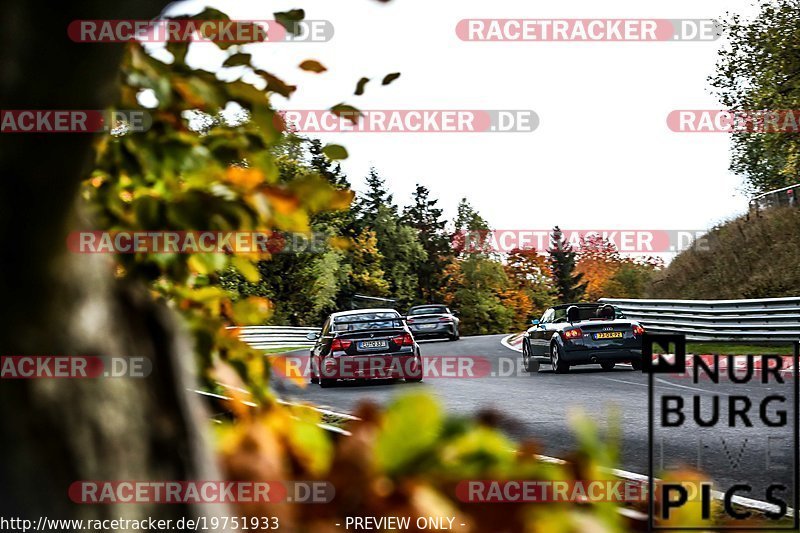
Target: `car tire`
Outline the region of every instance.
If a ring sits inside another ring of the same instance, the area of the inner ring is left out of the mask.
[[[522,355],[523,365],[524,370],[530,373],[537,373],[540,367],[540,363],[530,357],[530,351],[528,347],[528,343],[525,341],[523,341]]]
[[[321,388],[329,388],[334,386],[337,380],[333,379],[326,379],[322,378],[324,379],[319,379],[319,384]]]
[[[414,371],[414,377],[404,376],[404,381],[411,383],[417,383],[423,381],[423,374],[422,376],[423,368],[421,359],[417,359],[419,371],[418,377]]]
[[[606,361],[608,362],[602,362],[600,363],[601,367],[604,371],[609,371],[613,370],[615,366],[615,362],[611,361]]]
[[[312,384],[319,384],[319,374],[316,370],[316,366],[313,361],[313,354],[311,357],[310,373],[311,371],[310,382]]]
[[[568,363],[563,359],[563,354],[558,344],[554,342],[551,346],[550,354],[551,364],[553,368],[554,373],[563,374],[568,372],[570,367]]]
[[[632,362],[631,360],[631,365],[634,371],[641,371],[642,369],[642,361],[640,360],[633,360]]]
[[[448,337],[450,341],[456,341],[460,339],[460,334],[457,328],[454,333]]]

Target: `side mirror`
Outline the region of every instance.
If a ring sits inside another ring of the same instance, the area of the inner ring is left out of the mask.
[[[532,319],[531,322],[532,325],[536,326],[540,324],[540,320],[538,319]]]
[[[306,334],[306,338],[309,340],[315,340],[319,338],[320,334],[315,332],[310,332]]]

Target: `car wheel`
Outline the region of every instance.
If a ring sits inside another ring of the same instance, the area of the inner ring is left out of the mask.
[[[553,343],[551,347],[551,351],[550,355],[552,367],[554,372],[560,374],[567,373],[569,370],[569,364],[564,361],[562,353],[560,348],[557,343]]]
[[[641,360],[634,360],[630,362],[632,367],[634,371],[641,371],[642,369],[642,364]]]
[[[449,338],[450,341],[456,341],[460,339],[460,334],[457,328],[454,333],[455,334],[450,335]]]
[[[607,371],[611,371],[615,367],[615,363],[613,362],[601,362],[601,366],[603,370]]]
[[[530,353],[527,342],[523,341],[522,355],[523,365],[524,370],[530,373],[535,373],[539,371],[540,366],[539,362],[531,358]]]
[[[316,367],[314,363],[313,362],[313,358],[312,356],[310,383],[313,384],[318,384],[319,382],[318,372],[316,371]]]
[[[417,383],[422,381],[423,377],[422,373],[423,371],[421,359],[417,359],[417,367],[419,370],[419,375],[416,375],[416,372],[413,373],[413,377],[404,376],[404,381],[412,383]]]

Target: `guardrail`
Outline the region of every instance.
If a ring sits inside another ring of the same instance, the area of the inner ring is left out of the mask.
[[[756,210],[780,206],[796,207],[799,205],[798,196],[800,193],[800,184],[795,184],[785,187],[763,193],[754,197],[750,201],[750,208]]]
[[[313,346],[313,342],[309,341],[305,336],[311,332],[316,333],[320,331],[319,328],[298,327],[284,326],[244,326],[240,328],[240,339],[257,349],[266,349],[282,347],[293,347],[300,348]]]
[[[682,333],[690,340],[749,341],[800,341],[800,297],[782,298],[727,300],[675,300],[653,299],[622,299],[604,298],[600,300],[617,306],[627,317],[638,321],[649,331],[667,333]]]

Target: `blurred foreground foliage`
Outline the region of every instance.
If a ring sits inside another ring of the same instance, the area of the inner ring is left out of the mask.
[[[235,420],[217,427],[223,466],[232,480],[325,481],[333,486],[336,498],[327,504],[299,505],[280,503],[240,506],[239,512],[247,516],[278,516],[292,531],[338,531],[346,516],[410,516],[413,524],[417,517],[453,517],[460,531],[611,532],[631,530],[632,524],[618,512],[616,503],[596,502],[591,504],[518,502],[485,504],[468,501],[458,482],[469,480],[520,480],[555,481],[613,479],[605,467],[616,459],[618,433],[609,432],[607,440],[600,439],[594,423],[582,414],[574,417],[579,446],[566,463],[543,462],[536,455],[539,446],[532,442],[517,444],[497,428],[505,421],[499,412],[484,412],[473,418],[447,416],[438,402],[426,394],[409,394],[396,400],[383,411],[370,403],[362,403],[354,414],[360,419],[344,425],[350,436],[335,436],[319,427],[323,417],[316,411],[303,406],[254,410],[244,407],[242,396],[231,399],[226,406],[237,415]]]

